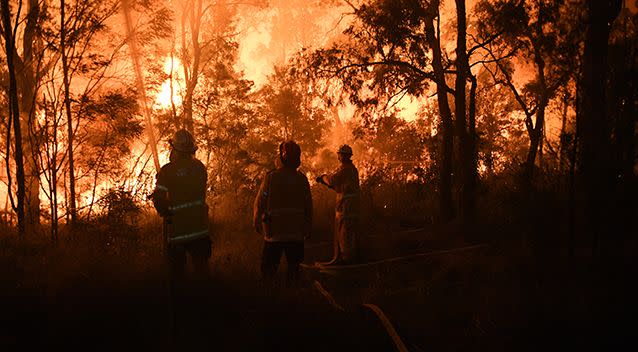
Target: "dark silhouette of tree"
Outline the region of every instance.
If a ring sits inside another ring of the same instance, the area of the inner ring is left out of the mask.
[[[110,184],[116,184],[122,181],[119,176],[125,171],[122,161],[126,156],[131,154],[131,142],[140,138],[143,131],[140,116],[140,109],[133,91],[113,91],[96,97],[86,98],[81,102],[81,107],[85,119],[89,123],[84,126],[83,134],[87,137],[82,138],[83,144],[77,149],[80,153],[78,160],[83,172],[84,177],[90,179],[87,187],[91,195],[86,216],[87,220],[91,217],[94,205],[97,200],[97,188],[99,181],[110,180]]]
[[[439,178],[440,205],[441,217],[442,221],[448,221],[453,217],[452,192],[453,150],[453,119],[451,110],[448,99],[448,94],[449,88],[446,81],[445,70],[448,68],[444,66],[442,55],[439,8],[439,2],[435,0],[434,4],[430,4],[429,10],[425,18],[425,37],[432,51],[432,65],[436,87],[437,99],[441,121],[441,141],[442,145]],[[438,16],[436,33],[434,27],[434,22]]]
[[[327,126],[326,120],[329,113],[322,107],[317,105],[315,100],[318,99],[318,91],[309,86],[303,71],[299,71],[295,64],[284,67],[276,67],[274,74],[270,76],[268,83],[257,93],[260,104],[258,111],[259,125],[266,129],[261,137],[275,148],[281,141],[290,139],[294,140],[304,147],[303,152],[312,155],[323,145],[323,134]]]
[[[476,190],[478,178],[477,166],[478,161],[476,127],[476,96],[477,82],[470,69],[469,56],[467,46],[467,20],[465,0],[456,0],[456,18],[457,40],[455,66],[456,70],[454,95],[456,135],[459,141],[459,167],[461,182],[459,193],[460,204],[459,211],[462,223],[467,224],[473,224],[476,204]],[[468,81],[472,82],[469,94],[469,105],[466,100],[467,94],[466,88]]]
[[[68,55],[67,51],[66,42],[67,33],[66,24],[67,19],[65,16],[66,7],[65,0],[60,0],[60,49],[62,61],[63,80],[64,90],[64,107],[66,112],[67,122],[67,140],[68,138],[67,148],[69,168],[69,210],[72,225],[75,225],[77,220],[76,207],[75,173],[73,149],[73,141],[74,137],[73,128],[73,122],[71,110],[70,92],[69,71]]]
[[[106,1],[80,1],[72,3],[60,0],[60,9],[59,50],[62,64],[63,103],[66,116],[67,138],[67,153],[69,180],[69,194],[68,207],[72,226],[77,223],[76,194],[76,178],[74,148],[75,133],[71,102],[71,83],[73,76],[81,71],[90,71],[86,65],[94,66],[92,68],[99,70],[108,64],[108,60],[100,62],[100,59],[95,57],[87,58],[90,54],[87,49],[95,36],[104,32],[106,27],[104,23],[118,11],[117,3]],[[71,13],[66,13],[68,7]],[[71,42],[66,42],[69,37]]]
[[[478,160],[476,126],[476,103],[477,79],[470,69],[476,63],[470,63],[473,54],[495,39],[491,37],[474,40],[471,47],[467,48],[467,24],[465,2],[459,0],[456,4],[456,55],[452,59],[441,45],[440,1],[386,1],[381,0],[366,2],[357,7],[351,4],[355,18],[352,25],[343,33],[349,38],[326,49],[321,49],[316,52],[315,64],[319,70],[339,77],[350,94],[350,100],[360,108],[384,106],[383,102],[401,98],[407,94],[417,97],[427,95],[430,82],[436,84],[436,94],[439,110],[439,123],[438,134],[440,139],[438,188],[440,203],[440,216],[443,221],[448,221],[454,216],[453,195],[453,181],[458,179],[460,215],[463,222],[473,217],[476,196],[475,192],[478,180],[477,167]],[[458,137],[458,165],[454,167],[454,136]],[[447,82],[454,76],[454,88]],[[452,178],[456,168],[458,176]]]
[[[259,1],[249,1],[229,2],[225,0],[211,1],[197,0],[191,1],[181,1],[180,7],[177,12],[179,19],[179,36],[180,42],[179,55],[182,65],[185,84],[182,102],[183,123],[185,128],[193,133],[197,139],[196,132],[193,105],[199,81],[203,73],[209,65],[215,65],[219,57],[226,51],[217,49],[227,46],[232,42],[234,27],[232,22],[236,13],[236,6],[242,5],[251,6],[263,6]]]
[[[41,102],[44,118],[44,123],[38,127],[42,138],[40,155],[40,163],[44,168],[43,176],[48,187],[44,192],[50,203],[50,221],[51,241],[56,242],[58,238],[59,227],[58,201],[58,177],[62,164],[60,154],[59,131],[58,131],[62,118],[56,111],[57,101],[48,101],[45,94]]]
[[[635,195],[638,191],[638,179],[635,171],[638,163],[638,135],[635,127],[638,120],[638,61],[637,57],[638,43],[638,14],[632,14],[628,7],[623,7],[612,25],[609,42],[609,73],[609,87],[607,91],[607,110],[609,114],[611,138],[610,149],[614,185],[613,189],[614,201],[616,208],[613,212],[613,230],[619,236],[613,236],[616,245],[626,238],[622,237],[623,232],[630,237],[636,232],[635,224],[632,220],[634,215],[632,210],[638,207]],[[615,247],[612,251],[620,250]]]
[[[370,106],[384,105],[381,100],[390,101],[395,98],[410,94],[414,96],[420,96],[426,93],[430,81],[436,83],[440,118],[440,141],[439,180],[440,216],[443,221],[449,220],[453,214],[452,191],[453,119],[447,95],[450,90],[446,81],[445,73],[450,65],[443,57],[440,44],[440,32],[434,28],[439,12],[439,1],[430,2],[414,1],[373,1],[354,8],[355,21],[345,32],[349,39],[326,49],[321,49],[316,52],[315,63],[318,69],[339,78],[350,95],[350,100],[361,109]]]
[[[517,121],[511,117],[512,112],[516,111],[518,105],[508,88],[500,84],[494,84],[491,75],[484,69],[477,77],[480,88],[477,92],[477,122],[478,156],[485,168],[486,177],[490,177],[509,169],[520,156],[527,153],[523,146],[525,136],[523,131],[517,128]]]
[[[483,47],[493,61],[494,69],[486,65],[486,69],[493,73],[494,80],[509,87],[525,115],[525,125],[529,138],[529,146],[526,159],[523,164],[523,183],[526,193],[531,190],[537,155],[541,152],[546,116],[546,109],[550,101],[575,73],[576,55],[578,51],[578,38],[581,33],[578,18],[579,11],[577,6],[559,1],[547,1],[529,2],[518,0],[499,0],[495,1],[482,1],[477,4],[477,21],[479,41],[490,42]],[[521,88],[514,79],[514,58],[533,66],[533,77]]]
[[[42,54],[41,25],[46,15],[41,9],[41,3],[37,0],[29,0],[26,4],[19,0],[18,3],[13,34],[14,45],[12,45],[13,53],[10,54],[16,77],[21,129],[22,151],[24,166],[25,198],[24,219],[25,231],[31,232],[40,221],[40,201],[39,197],[40,185],[40,169],[38,163],[38,141],[34,136],[31,128],[35,117],[35,106],[39,80],[46,67],[42,67]],[[16,38],[21,38],[21,51],[15,44]]]
[[[211,198],[212,212],[216,216],[217,205],[221,203],[225,208],[228,195],[234,199],[248,199],[252,194],[254,168],[249,143],[251,130],[254,126],[254,99],[251,95],[253,86],[252,82],[242,78],[241,73],[234,70],[232,59],[237,48],[233,43],[218,51],[227,50],[226,54],[218,56],[216,64],[207,66],[200,78],[199,88],[194,97],[193,103],[196,125],[196,129],[201,152],[205,156],[201,159],[207,167],[209,174],[209,189]],[[245,203],[235,202],[236,207],[233,211],[241,211],[240,207]]]
[[[15,43],[15,35],[18,21],[16,18],[16,29],[11,23],[12,12],[8,0],[1,1],[1,9],[3,32],[9,77],[9,118],[7,124],[7,145],[6,156],[7,162],[8,192],[11,199],[12,205],[17,214],[18,220],[18,230],[20,234],[24,234],[25,230],[25,173],[23,159],[22,134],[20,116],[20,109],[18,97],[18,86],[16,76],[16,68],[14,63]],[[17,196],[17,202],[14,202],[11,192],[11,173],[9,161],[10,152],[11,130],[12,126],[14,130],[14,159],[16,167]],[[19,18],[19,11],[16,17]]]
[[[621,9],[622,1],[618,0],[608,1],[597,1],[591,0],[586,2],[587,8],[587,27],[585,35],[580,94],[581,94],[578,121],[579,172],[582,179],[584,202],[584,208],[585,230],[592,238],[592,248],[595,253],[599,251],[599,242],[609,219],[612,204],[610,196],[613,192],[614,180],[613,166],[610,156],[611,123],[608,111],[607,93],[609,78],[609,44],[611,25]]]

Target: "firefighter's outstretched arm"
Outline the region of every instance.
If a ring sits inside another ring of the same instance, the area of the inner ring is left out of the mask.
[[[342,184],[345,176],[344,171],[340,168],[335,172],[331,174],[322,174],[321,176],[317,177],[316,182],[321,183],[334,190]]]
[[[329,175],[323,174],[316,178],[316,182],[324,185],[330,188],[334,188],[330,183]]]

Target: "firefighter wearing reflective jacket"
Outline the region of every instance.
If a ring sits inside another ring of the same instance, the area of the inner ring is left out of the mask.
[[[264,242],[261,269],[264,279],[269,280],[273,278],[277,271],[282,254],[285,253],[288,265],[287,282],[292,284],[298,278],[299,266],[304,258],[304,240],[310,237],[312,218],[312,201],[309,184],[306,175],[296,170],[300,165],[301,148],[294,141],[287,141],[280,144],[279,149],[279,158],[276,169],[269,172],[263,179],[254,203],[254,225],[257,232],[263,236]]]
[[[184,277],[187,252],[191,256],[193,268],[197,276],[201,278],[208,275],[208,260],[211,255],[211,245],[208,228],[208,207],[205,201],[206,196],[207,173],[203,164],[193,156],[197,149],[192,136],[188,131],[182,129],[176,132],[170,142],[171,147],[170,162],[162,167],[157,176],[156,187],[152,197],[154,205],[159,214],[164,218],[165,234],[169,259],[174,273],[180,277]]]
[[[338,265],[351,264],[357,260],[358,253],[357,249],[360,203],[360,190],[358,172],[351,159],[353,153],[351,147],[347,145],[342,145],[337,152],[341,165],[334,173],[317,177],[316,181],[325,185],[337,192],[336,198],[334,248],[333,259],[325,265]]]

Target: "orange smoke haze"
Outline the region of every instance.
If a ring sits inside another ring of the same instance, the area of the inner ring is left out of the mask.
[[[256,87],[262,86],[266,81],[268,75],[272,73],[275,65],[282,65],[293,54],[302,48],[317,48],[330,42],[344,30],[348,23],[348,16],[342,16],[352,10],[344,3],[340,6],[317,6],[317,1],[309,0],[275,0],[269,2],[269,7],[257,9],[250,7],[238,7],[239,49],[239,57],[238,68],[243,71],[246,78],[255,82]]]
[[[349,24],[352,19],[352,10],[344,1],[341,5],[329,1],[303,0],[274,0],[268,2],[268,6],[257,6],[249,4],[241,4],[234,7],[236,11],[236,40],[238,44],[238,55],[236,61],[236,69],[243,73],[244,78],[253,81],[255,90],[265,86],[276,65],[282,65],[294,54],[303,48],[312,49],[328,45],[341,36],[343,31]],[[170,77],[160,83],[156,92],[147,92],[152,96],[147,97],[150,108],[156,112],[171,109],[174,104],[178,112],[181,106],[185,88],[184,69],[181,62],[168,46],[154,60],[161,65],[163,73]],[[430,94],[426,94],[420,99],[406,95],[391,103],[399,110],[398,115],[409,122],[415,120],[428,99],[436,99]],[[548,111],[547,122],[547,139],[555,143],[559,137],[561,122],[559,114],[555,110]],[[514,80],[516,85],[521,88],[533,77],[533,73],[524,61],[516,62]],[[342,143],[350,142],[352,138],[348,131],[335,131],[325,138],[327,147],[332,148]],[[355,113],[355,108],[347,103],[336,110],[334,120],[340,119],[339,123],[351,120]],[[114,62],[109,72],[133,72],[129,57],[122,57]],[[454,1],[444,1],[442,8],[442,24],[449,23],[455,16]],[[0,167],[0,207],[8,208],[6,186],[6,171]],[[455,44],[454,31],[443,31],[444,48],[453,55]],[[131,162],[129,166],[135,176],[152,169],[152,164],[136,164]],[[135,157],[148,152],[145,135],[142,141],[132,147],[132,152]],[[97,188],[98,193],[94,196],[98,197],[112,187],[108,180],[101,180]],[[87,83],[79,78],[72,83],[75,91],[81,91]],[[128,180],[125,186],[131,189],[142,189],[138,184],[142,180]],[[85,193],[79,196],[79,207],[93,200]],[[168,155],[159,143],[161,165],[167,161]],[[179,19],[175,17],[173,25],[175,37],[179,37]],[[181,7],[181,2],[168,1],[169,6],[177,9]],[[635,2],[629,0],[628,4],[630,11],[636,12]],[[121,82],[106,82],[102,87],[109,87]],[[114,27],[124,31],[124,26],[117,23]],[[476,1],[469,1],[467,5],[470,10]],[[122,16],[116,16],[115,22],[122,22]],[[41,200],[46,200],[45,194],[41,194]],[[170,46],[166,38],[164,45]],[[147,186],[142,192],[150,191]],[[178,46],[174,51],[179,52]],[[175,45],[179,46],[179,39]],[[346,128],[344,123],[341,128]]]

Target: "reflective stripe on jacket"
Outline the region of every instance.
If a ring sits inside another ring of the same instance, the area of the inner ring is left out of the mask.
[[[168,217],[167,239],[169,243],[181,243],[203,238],[208,236],[208,207],[205,201],[206,191],[207,173],[203,164],[195,158],[189,156],[178,158],[170,162],[162,167],[157,177],[156,191],[166,192],[167,203],[158,211]]]
[[[268,173],[262,182],[254,204],[254,226],[261,231],[264,236],[264,240],[270,242],[302,242],[305,236],[310,233],[312,218],[312,201],[309,184],[305,175],[291,168],[281,167]]]
[[[175,234],[168,239],[169,243],[174,244],[182,243],[202,238],[208,237],[208,229],[204,230],[198,231],[197,232],[187,233],[179,233]]]

